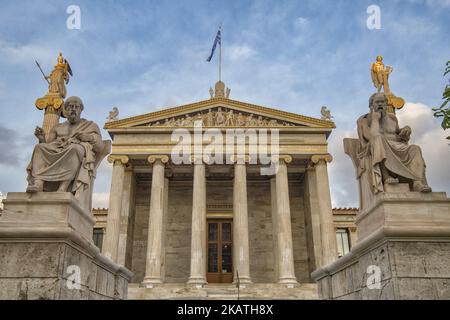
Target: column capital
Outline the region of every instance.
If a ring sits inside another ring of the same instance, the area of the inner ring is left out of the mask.
[[[129,161],[129,157],[125,155],[109,155],[107,159],[107,161],[113,164],[117,161],[119,161],[124,165],[128,163]]]
[[[321,161],[328,162],[328,163],[332,161],[333,160],[333,156],[332,158],[331,154],[323,154],[319,155],[313,155],[311,158],[312,163],[316,165],[317,164]]]
[[[164,164],[168,163],[169,159],[169,156],[165,155],[150,155],[147,159],[147,160],[150,164],[154,164],[157,160],[159,160]]]
[[[292,156],[288,155],[276,155],[272,156],[272,162],[276,163],[282,161],[286,164],[290,164],[293,160]]]

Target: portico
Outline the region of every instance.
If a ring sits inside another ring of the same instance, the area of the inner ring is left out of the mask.
[[[105,127],[113,138],[113,150],[109,159],[113,164],[110,204],[104,249],[114,260],[121,261],[134,272],[135,290],[176,286],[197,289],[216,283],[239,283],[242,288],[258,288],[265,284],[295,289],[312,282],[310,275],[312,271],[337,257],[330,198],[327,165],[332,160],[327,149],[327,138],[334,126],[331,122],[232,100],[224,97],[214,97],[209,100],[107,123]],[[241,130],[247,135],[243,140],[237,139],[231,153],[225,137],[230,129],[235,133]],[[275,170],[268,170],[270,165],[261,154],[261,144],[265,141],[266,152]],[[193,151],[190,156],[173,153],[174,148]],[[222,161],[218,161],[218,145],[223,149]],[[134,190],[124,194],[120,190]],[[201,152],[197,150],[199,140]],[[124,179],[127,174],[133,178]]]

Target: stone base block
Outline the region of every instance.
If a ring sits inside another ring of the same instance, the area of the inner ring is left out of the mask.
[[[126,299],[128,283],[132,276],[131,272],[115,263],[101,254],[98,248],[92,243],[92,232],[93,220],[89,213],[82,210],[73,196],[69,193],[40,193],[32,195],[24,193],[10,193],[5,201],[5,210],[0,218],[0,289],[0,299]]]
[[[440,236],[447,237],[450,235],[450,199],[446,197],[446,193],[431,193],[408,192],[404,193],[381,193],[376,195],[374,205],[366,210],[359,213],[356,219],[358,244],[363,243],[371,237],[376,237],[377,233],[386,233],[393,232],[398,236],[430,236],[439,238]]]
[[[196,287],[188,284],[180,283],[164,283],[153,288],[145,288],[140,284],[129,284],[128,299],[151,300],[166,299],[225,300],[238,300],[238,287],[234,284],[207,284],[202,287]],[[239,288],[239,299],[246,300],[265,299],[286,299],[293,300],[318,299],[317,290],[317,284],[309,283],[296,284],[293,288],[286,288],[286,285],[274,283],[252,283]]]
[[[368,300],[421,299],[431,300],[438,299],[450,299],[450,242],[389,241],[389,240],[360,255],[352,253],[340,259],[344,259],[314,272],[313,276],[318,283],[319,295],[321,299],[364,299]]]
[[[377,195],[375,204],[369,209],[360,213],[356,221],[358,233],[358,242],[349,253],[336,261],[313,272],[311,277],[318,282],[319,296],[324,299],[450,299],[450,201],[444,193],[432,193],[428,194],[412,193],[386,193]]]

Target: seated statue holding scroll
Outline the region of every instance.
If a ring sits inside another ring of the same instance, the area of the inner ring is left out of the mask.
[[[42,128],[36,127],[35,134],[39,141],[34,150],[31,161],[27,169],[28,173],[28,184],[27,192],[32,193],[44,191],[73,192],[77,197],[87,189],[91,187],[97,166],[104,156],[104,152],[109,153],[110,143],[108,146],[102,139],[99,127],[93,122],[80,117],[84,107],[80,98],[76,97],[69,97],[64,104],[63,111],[67,121],[53,127],[46,139]],[[51,187],[47,188],[46,185],[53,186],[53,191]]]
[[[360,117],[357,122],[358,135],[360,145],[357,152],[359,171],[368,170],[368,179],[371,184],[373,192],[376,193],[385,191],[384,185],[389,184],[395,184],[401,182],[409,183],[413,191],[424,192],[431,192],[431,188],[427,184],[425,173],[425,163],[419,146],[408,144],[411,133],[411,128],[407,126],[399,128],[397,117],[393,114],[387,112],[387,105],[388,101],[385,93],[376,93],[370,97],[369,105],[370,109],[369,113]]]

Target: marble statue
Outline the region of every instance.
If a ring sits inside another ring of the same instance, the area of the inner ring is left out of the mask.
[[[211,109],[209,109],[208,112],[205,117],[206,122],[206,126],[209,126],[210,127],[214,125],[214,115]]]
[[[246,117],[240,112],[239,113],[236,120],[236,126],[240,127],[245,126],[246,121]]]
[[[222,107],[219,107],[217,113],[216,111],[215,120],[215,125],[218,126],[223,126],[225,123],[225,116],[221,108]]]
[[[331,115],[331,111],[327,109],[327,107],[326,106],[322,106],[321,109],[321,119],[324,120],[331,121],[333,117]]]
[[[360,195],[362,199],[370,199],[371,195],[386,191],[387,185],[395,185],[401,183],[408,183],[410,191],[423,192],[431,192],[431,188],[428,186],[425,173],[425,163],[419,146],[408,143],[411,135],[411,129],[408,125],[400,129],[396,115],[387,111],[388,99],[384,93],[375,93],[370,97],[369,104],[370,111],[357,120],[358,139],[344,139],[344,150],[352,159],[357,171],[357,177],[360,181]]]
[[[109,112],[109,114],[107,118],[107,122],[116,121],[118,120],[119,111],[117,107],[113,107],[112,111]]]
[[[229,110],[227,114],[226,113],[225,126],[234,126],[235,120],[234,122],[234,117],[233,110]]]
[[[109,151],[111,146],[110,141],[102,141],[100,129],[94,122],[81,118],[81,113],[84,107],[81,99],[77,97],[70,97],[64,102],[63,111],[67,121],[59,124],[52,128],[50,135],[46,138],[41,127],[36,127],[35,134],[40,142],[35,146],[30,163],[27,168],[28,174],[28,182],[27,193],[33,193],[45,191],[72,192],[78,199],[88,188],[90,191],[95,175],[96,169],[102,159]]]

